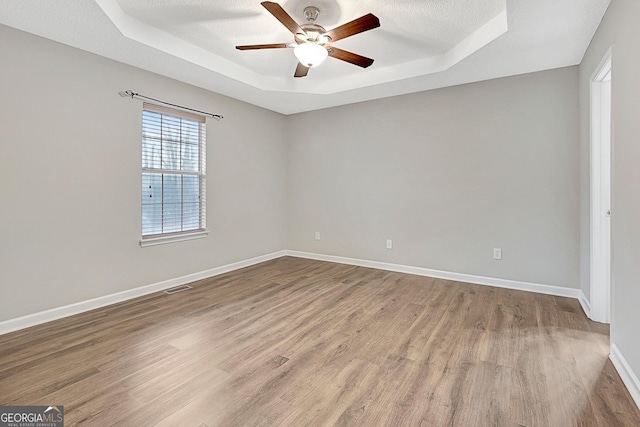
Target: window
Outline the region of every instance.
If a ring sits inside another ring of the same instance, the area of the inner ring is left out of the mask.
[[[206,236],[205,170],[206,126],[204,117],[144,102],[142,118],[142,239],[140,243],[144,246],[202,237]]]

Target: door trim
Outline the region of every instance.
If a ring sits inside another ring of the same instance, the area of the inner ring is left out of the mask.
[[[612,256],[611,247],[610,218],[606,217],[606,212],[611,210],[611,158],[612,136],[611,111],[611,80],[612,48],[610,47],[600,62],[590,79],[590,152],[591,156],[590,175],[590,309],[589,317],[593,320],[604,323],[610,323],[611,313],[611,275],[610,268]]]

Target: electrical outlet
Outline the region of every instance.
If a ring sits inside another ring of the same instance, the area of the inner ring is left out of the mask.
[[[493,248],[493,259],[497,260],[501,260],[502,258],[502,249],[500,248]]]
[[[320,240],[320,232],[316,231],[315,234],[315,240]]]
[[[387,239],[386,242],[386,248],[388,249],[392,249],[393,247],[393,243],[391,239]]]

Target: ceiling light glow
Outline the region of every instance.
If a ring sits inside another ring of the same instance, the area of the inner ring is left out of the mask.
[[[294,49],[294,55],[297,57],[301,64],[310,68],[314,67],[322,63],[328,56],[328,52],[326,48],[318,44],[309,42],[297,45]]]

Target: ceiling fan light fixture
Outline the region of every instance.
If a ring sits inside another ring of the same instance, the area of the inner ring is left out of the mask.
[[[326,48],[318,44],[311,42],[298,44],[294,49],[294,55],[297,57],[301,64],[310,68],[317,66],[323,62],[328,56],[328,52]]]
[[[278,3],[271,1],[264,1],[260,4],[293,34],[294,38],[293,43],[279,43],[259,44],[236,46],[238,50],[274,49],[283,48],[294,48],[294,54],[299,61],[293,77],[297,78],[306,77],[310,68],[320,65],[328,56],[364,68],[368,67],[373,64],[374,60],[351,52],[330,46],[331,42],[343,39],[379,27],[380,23],[378,18],[371,13],[336,27],[329,31],[315,22],[319,15],[319,9],[314,6],[308,6],[303,10],[307,23],[299,25]]]

